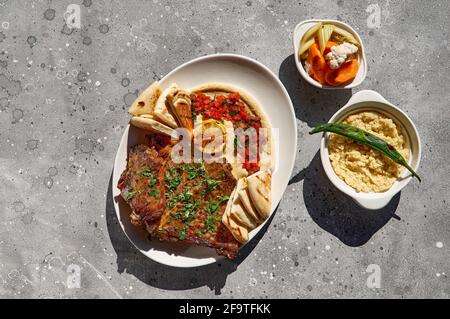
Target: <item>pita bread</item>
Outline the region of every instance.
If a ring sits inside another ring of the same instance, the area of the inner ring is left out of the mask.
[[[271,170],[265,170],[252,175],[247,178],[248,184],[248,190],[250,198],[255,207],[260,215],[265,219],[270,215],[271,205]]]
[[[182,89],[175,89],[168,94],[165,102],[167,107],[175,117],[177,123],[181,126],[188,129],[191,133],[193,131],[194,121],[191,108],[192,103],[189,91]]]
[[[230,212],[230,217],[236,221],[239,224],[245,227],[250,231],[257,227],[258,223],[251,218],[246,212],[238,196],[237,197],[232,206]]]
[[[173,129],[155,120],[151,115],[145,114],[144,115],[138,116],[133,116],[131,119],[131,124],[137,127],[154,132],[164,134],[170,136],[172,135]]]
[[[156,103],[154,110],[154,114],[155,118],[159,120],[166,125],[175,128],[178,126],[176,121],[174,117],[168,109],[166,105],[166,100],[167,96],[179,88],[177,86],[174,82],[172,85],[164,90],[159,97]]]
[[[157,100],[161,94],[161,89],[158,81],[154,81],[146,90],[144,90],[128,109],[129,114],[133,116],[138,116],[144,114],[152,114]]]
[[[223,224],[228,228],[236,240],[240,242],[241,243],[246,243],[249,239],[248,234],[248,230],[244,227],[240,225],[235,221],[228,215],[224,214],[223,218],[222,219]]]
[[[269,201],[269,210],[265,210],[267,205],[263,205],[264,207],[261,214],[253,202],[249,194],[247,178],[244,177],[238,181],[236,186],[232,193],[228,202],[223,216],[222,221],[238,241],[242,243],[248,241],[248,233],[260,225],[268,216],[270,212],[270,198]],[[262,174],[261,178],[264,179],[271,178],[270,171],[252,176],[252,180],[258,181],[258,186],[260,180],[256,177]],[[265,201],[267,204],[267,199]]]
[[[233,200],[236,193],[237,187],[235,187],[230,195],[230,197],[228,201],[225,209],[224,214],[223,216],[227,215],[229,212],[230,211]]]
[[[242,205],[245,210],[254,220],[258,222],[258,225],[264,221],[266,219],[262,216],[260,216],[258,212],[251,201],[251,200],[248,193],[248,188],[247,179],[243,177],[242,181],[243,180],[245,184],[245,188],[239,191],[238,196]]]
[[[248,241],[248,231],[244,226],[240,225],[234,220],[232,219],[230,214],[231,208],[233,201],[234,195],[235,197],[237,187],[235,187],[235,188],[231,194],[226,206],[225,211],[222,217],[222,222],[230,231],[235,239],[241,243],[244,243]]]

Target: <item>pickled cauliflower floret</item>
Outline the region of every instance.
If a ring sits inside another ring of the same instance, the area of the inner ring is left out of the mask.
[[[336,46],[331,47],[330,52],[326,54],[325,59],[326,59],[328,64],[331,69],[337,69],[342,66],[341,65],[345,63],[349,55],[350,55],[354,54],[358,52],[358,47],[350,43],[346,42]]]
[[[311,64],[306,61],[305,60],[304,67],[304,68],[307,74],[312,75],[312,68]]]

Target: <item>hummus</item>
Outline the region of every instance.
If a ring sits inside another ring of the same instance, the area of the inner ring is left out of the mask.
[[[359,192],[383,192],[388,190],[393,184],[399,176],[403,168],[388,157],[381,153],[366,146],[342,136],[335,134],[331,134],[328,143],[329,157],[333,168],[336,174],[347,184]],[[391,145],[408,161],[409,156],[409,148],[407,139],[404,134],[401,127],[395,123],[392,119],[380,113],[372,111],[365,111],[352,114],[345,118],[342,123],[354,126],[369,132],[381,138]]]

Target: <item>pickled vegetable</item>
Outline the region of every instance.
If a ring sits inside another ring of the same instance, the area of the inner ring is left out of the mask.
[[[302,48],[303,44],[305,44],[310,39],[315,37],[317,32],[322,26],[322,22],[319,22],[316,24],[307,31],[303,36],[301,41],[300,48]]]
[[[329,24],[324,24],[318,31],[318,40],[321,54],[322,52],[322,55],[324,51],[328,42],[329,41],[334,30],[334,26]]]
[[[315,38],[313,37],[310,39],[301,46],[299,52],[299,56],[301,57],[304,53],[308,51],[311,46],[315,43]]]
[[[353,35],[353,34],[346,30],[340,27],[336,26],[334,26],[334,32],[344,37],[346,41],[360,47],[360,43],[359,42]]]

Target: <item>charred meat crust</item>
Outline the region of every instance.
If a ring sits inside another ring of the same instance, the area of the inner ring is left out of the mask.
[[[132,210],[132,220],[134,224],[141,224],[142,221],[151,221],[159,219],[163,213],[164,209],[164,185],[163,176],[160,176],[161,170],[164,164],[164,158],[159,156],[159,154],[154,147],[151,148],[145,145],[137,145],[131,149],[129,154],[127,168],[122,174],[118,183],[118,187],[121,191],[121,196],[130,206]]]
[[[132,148],[129,153],[127,169],[123,172],[118,184],[122,196],[132,209],[131,220],[136,225],[143,225],[151,236],[160,240],[171,242],[180,241],[210,247],[216,249],[217,253],[231,259],[235,258],[238,252],[239,244],[228,229],[221,222],[228,198],[231,194],[236,184],[236,179],[232,176],[230,164],[212,163],[174,164],[170,158],[170,145],[159,144],[151,141],[152,146],[138,145]]]

